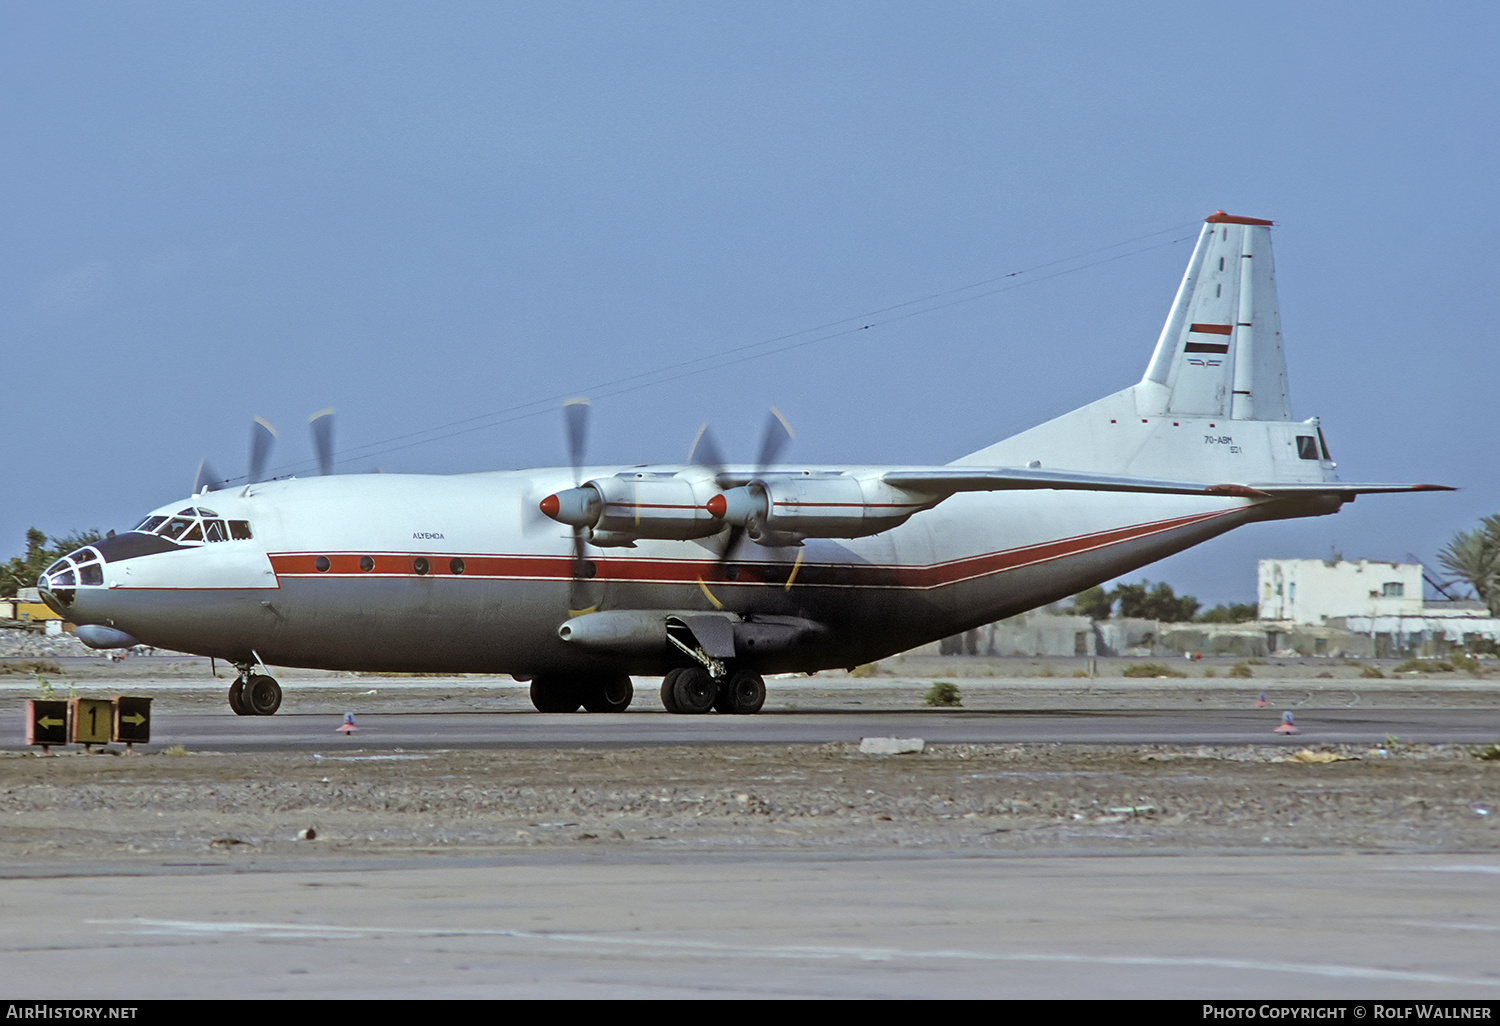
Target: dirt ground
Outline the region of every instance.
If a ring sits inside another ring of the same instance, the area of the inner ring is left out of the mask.
[[[1493,852],[1500,849],[1500,761],[1480,758],[1476,746],[1407,744],[1393,738],[1381,746],[1234,746],[929,745],[919,755],[863,755],[856,745],[725,745],[391,753],[240,755],[148,749],[137,755],[0,753],[0,866],[58,866],[83,860],[184,865],[294,858],[315,860],[602,847],[641,853],[735,849],[1065,852]],[[1496,681],[1446,673],[1442,679],[1366,678],[1359,667],[1322,660],[1255,666],[1252,679],[1224,679],[1230,664],[1189,667],[1192,679],[1132,680],[1106,665],[1097,679],[1074,678],[1082,660],[943,660],[937,669],[960,685],[965,708],[1243,707],[1263,690],[1273,705],[1395,707],[1484,705],[1500,702]],[[288,712],[519,709],[527,704],[524,687],[481,687],[479,681],[306,674],[285,676]],[[63,661],[49,683],[86,693],[158,681],[202,681],[163,690],[155,712],[222,707],[222,691],[197,660]],[[833,674],[772,683],[770,708],[916,708],[933,673],[926,665],[885,665],[875,678]],[[0,702],[20,702],[23,677],[11,673]],[[644,680],[637,702],[655,700]]]

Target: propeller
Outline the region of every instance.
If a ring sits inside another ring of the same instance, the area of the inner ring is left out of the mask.
[[[277,434],[270,424],[261,417],[256,417],[252,420],[247,483],[254,484],[262,479],[271,448]],[[205,459],[200,461],[194,480],[192,494],[220,490],[228,484],[228,480],[218,476]]]
[[[574,490],[580,489],[583,483],[583,467],[591,402],[586,398],[574,398],[566,402],[563,407],[568,454],[573,476]],[[569,615],[580,615],[593,609],[586,581],[593,576],[593,564],[586,557],[584,527],[574,524],[572,528],[572,556],[570,566]],[[556,502],[555,496],[543,502]]]
[[[196,471],[191,494],[197,495],[203,492],[216,490],[224,485],[224,479],[218,477],[207,463],[206,458],[201,460]]]
[[[328,408],[313,414],[309,421],[320,474],[326,476],[334,473],[333,426],[334,409]]]
[[[779,410],[772,406],[766,421],[754,476],[758,477],[775,464],[794,437],[790,424]],[[700,430],[690,451],[689,462],[708,467],[718,473],[723,472],[724,464],[706,423]],[[733,522],[717,559],[720,567],[731,560],[746,531],[746,525]],[[706,507],[711,514],[717,517],[728,511],[729,503],[723,492],[711,498]],[[759,489],[753,482],[740,488]]]
[[[270,452],[277,434],[273,427],[261,417],[255,417],[252,422],[249,463],[248,484],[255,484],[263,479]]]
[[[270,455],[278,434],[265,418],[257,416],[252,421],[246,484],[255,484],[264,480]],[[333,473],[333,409],[324,409],[309,419],[320,473],[326,475]],[[230,481],[217,475],[205,459],[199,464],[193,483],[193,494],[219,490],[227,486]]]

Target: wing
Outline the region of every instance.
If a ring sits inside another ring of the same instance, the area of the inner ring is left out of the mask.
[[[881,479],[887,484],[920,494],[947,496],[960,492],[1042,489],[1247,497],[1251,498],[1306,497],[1317,495],[1345,495],[1351,497],[1357,494],[1455,490],[1449,486],[1430,484],[1395,484],[1327,482],[1303,483],[1205,483],[1029,468],[977,468],[938,467],[901,469],[884,472]]]

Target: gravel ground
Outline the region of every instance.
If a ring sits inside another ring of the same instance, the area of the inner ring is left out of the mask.
[[[867,848],[1041,852],[1253,851],[1490,852],[1500,849],[1500,766],[1458,746],[1322,747],[1299,754],[1274,746],[1178,749],[1166,746],[940,745],[915,755],[866,756],[850,743],[815,746],[713,746],[329,755],[232,755],[159,752],[141,755],[0,755],[0,866],[121,858],[178,861],[214,856],[235,858],[396,855],[417,851],[487,853],[499,849],[612,845],[642,851],[761,847],[805,850]]]

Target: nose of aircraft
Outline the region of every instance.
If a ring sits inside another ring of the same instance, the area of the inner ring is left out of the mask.
[[[102,586],[104,582],[102,557],[92,547],[84,547],[55,562],[39,575],[37,586],[40,598],[52,610],[75,624],[89,622],[81,617],[76,604],[79,586],[88,588]]]

